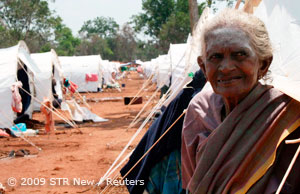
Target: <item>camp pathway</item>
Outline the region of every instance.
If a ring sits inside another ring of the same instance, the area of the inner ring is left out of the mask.
[[[89,102],[93,112],[100,116],[109,120],[108,122],[98,123],[86,122],[79,125],[79,129],[84,133],[80,134],[78,130],[63,127],[57,123],[63,123],[59,118],[55,117],[56,126],[58,130],[54,134],[46,135],[40,135],[36,137],[27,138],[43,150],[40,152],[20,138],[0,138],[0,156],[3,156],[13,150],[25,149],[29,151],[31,155],[28,157],[23,157],[0,160],[0,181],[6,188],[7,193],[17,194],[34,193],[52,194],[67,193],[75,193],[89,189],[91,184],[99,181],[135,132],[141,123],[126,132],[127,127],[142,108],[155,89],[155,85],[143,94],[143,104],[139,104],[128,106],[124,105],[123,100],[118,100],[95,102]],[[127,78],[119,81],[120,84],[126,84],[121,93],[114,89],[107,89],[100,93],[80,93],[88,99],[98,99],[110,97],[112,98],[130,96],[134,96],[142,87],[144,80],[135,72],[130,72]],[[125,153],[129,153],[136,145],[146,130],[145,128]],[[128,193],[125,187],[120,186],[114,189],[111,193]],[[44,116],[40,113],[35,113],[33,118],[44,123]],[[94,189],[84,193],[98,193]],[[15,186],[7,186],[15,183]],[[145,110],[150,110],[150,106]],[[156,101],[159,99],[157,95]]]

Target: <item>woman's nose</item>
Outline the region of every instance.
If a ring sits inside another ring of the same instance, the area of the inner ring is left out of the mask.
[[[234,70],[235,68],[235,61],[234,61],[228,57],[229,58],[224,58],[220,64],[219,65],[219,71],[221,71],[223,73],[228,73]]]

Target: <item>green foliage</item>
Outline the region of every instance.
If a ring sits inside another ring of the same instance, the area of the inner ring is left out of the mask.
[[[142,7],[143,11],[145,12],[138,15],[135,15],[132,17],[133,21],[131,22],[135,25],[134,27],[135,31],[139,32],[143,31],[146,34],[151,36],[152,37],[158,37],[159,34],[163,24],[166,23],[168,17],[171,15],[175,8],[175,1],[173,0],[143,0]]]
[[[187,38],[190,31],[190,19],[188,14],[183,12],[176,12],[169,17],[167,22],[166,23],[162,25],[162,28],[159,35],[161,50],[166,53],[168,51],[170,43],[177,44],[175,43],[180,43],[184,42]]]
[[[80,39],[73,37],[71,29],[60,23],[56,26],[55,31],[56,50],[57,54],[61,56],[70,56],[75,54],[76,48],[80,43]]]
[[[109,18],[102,17],[98,17],[93,20],[89,20],[85,22],[84,23],[79,32],[82,33],[86,33],[87,38],[88,37],[93,35],[96,34],[102,38],[105,38],[114,37],[119,28],[119,25],[115,22],[113,18],[107,17]]]
[[[31,51],[37,51],[37,47],[36,44],[38,44],[38,47],[45,42],[49,41],[51,34],[51,30],[54,28],[56,19],[52,14],[48,6],[48,2],[45,0],[32,0],[28,1],[20,0],[2,0],[0,8],[0,19],[1,17],[2,28],[0,36],[4,37],[4,40],[1,41],[1,46],[11,46],[15,44],[20,40],[24,40],[27,44]],[[36,40],[32,45],[30,40]]]
[[[134,30],[126,23],[121,30],[116,30],[110,35],[106,37],[98,33],[92,32],[94,33],[87,33],[81,34],[83,40],[77,48],[77,54],[83,55],[100,54],[103,59],[113,60],[117,60],[126,62],[130,61],[135,60],[136,44],[137,46]]]
[[[136,59],[139,59],[143,61],[148,61],[157,57],[161,52],[159,49],[159,45],[155,42],[150,40],[148,41],[137,41],[137,48],[135,53],[136,57]]]
[[[75,48],[81,41],[77,38],[73,37],[71,30],[62,23],[62,19],[54,14],[49,8],[47,0],[2,0],[0,6],[0,33],[1,47],[8,47],[17,44],[19,40],[24,40],[32,53],[50,51],[53,47],[59,55],[71,55],[75,54]]]
[[[160,0],[143,0],[143,11],[145,12],[138,15],[133,16],[133,20],[131,23],[135,25],[134,28],[136,32],[143,32],[146,34],[150,35],[153,39],[157,41],[156,46],[161,53],[167,53],[170,43],[174,43],[173,44],[186,42],[188,35],[190,32],[190,23],[189,8],[189,4],[187,0],[166,0],[168,1]],[[207,4],[203,3],[198,6],[200,15]]]
[[[81,41],[80,45],[77,46],[76,51],[77,49],[76,54],[79,55],[95,55],[100,54],[103,59],[109,59],[113,58],[113,52],[108,45],[107,40],[106,40],[102,38],[97,35],[92,35],[88,38],[82,38]]]
[[[237,1],[238,0],[206,0],[206,2],[207,6],[211,8],[215,11],[217,10],[217,9],[216,5],[221,2],[226,2],[227,7],[233,7]],[[245,1],[246,0],[242,0],[243,4]]]
[[[82,55],[101,54],[102,58],[112,60],[119,60],[125,62],[137,59],[145,60],[149,60],[158,56],[159,54],[166,53],[169,47],[170,43],[181,43],[185,42],[190,32],[189,7],[187,0],[144,0],[142,5],[143,13],[133,16],[132,27],[127,24],[120,29],[118,24],[111,18],[99,17],[85,22],[80,30],[80,38],[74,37],[70,29],[62,23],[62,19],[49,9],[48,2],[53,0],[0,0],[0,47],[8,47],[17,44],[19,40],[24,40],[27,44],[31,52],[43,52],[50,51],[53,47],[59,55]],[[236,0],[206,0],[206,2],[198,5],[199,14],[200,16],[206,4],[214,8],[217,3],[222,1],[226,1],[228,5],[233,6]],[[136,39],[136,32],[142,32],[153,38],[150,40],[144,41]]]

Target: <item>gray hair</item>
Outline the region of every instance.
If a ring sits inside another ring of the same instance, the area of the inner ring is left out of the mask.
[[[263,60],[273,56],[273,51],[270,39],[266,28],[264,23],[260,19],[253,15],[244,12],[239,10],[231,9],[225,9],[213,18],[206,23],[203,28],[201,36],[201,54],[203,58],[206,58],[205,53],[206,47],[206,43],[209,33],[214,30],[219,29],[225,27],[230,27],[237,28],[245,32],[249,38],[250,42],[256,53],[259,59],[259,60]]]

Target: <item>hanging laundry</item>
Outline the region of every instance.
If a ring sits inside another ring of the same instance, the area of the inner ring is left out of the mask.
[[[43,103],[40,108],[41,112],[45,115],[46,118],[45,123],[45,129],[48,134],[50,131],[54,131],[55,130],[53,117],[52,112],[52,106],[50,100],[48,98],[44,98]]]
[[[89,73],[87,74],[86,75],[86,82],[94,82],[98,81],[98,74],[93,74]]]
[[[65,87],[69,87],[70,85],[69,80],[66,78],[64,78],[63,81],[63,83]]]
[[[75,93],[78,88],[78,87],[79,86],[74,83],[70,81],[69,80],[70,85],[68,89],[69,89],[71,93]]]
[[[19,91],[19,87],[20,89],[23,85],[21,84],[23,83],[19,81],[12,84],[11,88],[12,94],[12,101],[11,106],[13,111],[19,113],[23,112],[22,111],[22,107],[23,107],[22,103],[22,99],[20,94]]]

